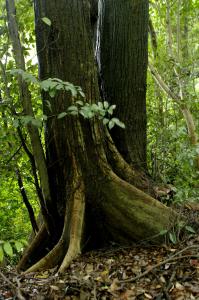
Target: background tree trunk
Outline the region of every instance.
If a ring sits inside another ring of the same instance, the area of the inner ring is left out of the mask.
[[[100,0],[100,5],[99,40],[97,52],[97,57],[99,66],[101,85],[101,90],[103,98],[109,102],[118,105],[114,114],[125,123],[126,127],[125,131],[119,128],[114,128],[112,135],[114,141],[119,151],[128,162],[139,168],[146,169],[146,83],[147,61],[147,47],[148,25],[148,0],[131,0],[123,1],[105,0],[107,1]]]

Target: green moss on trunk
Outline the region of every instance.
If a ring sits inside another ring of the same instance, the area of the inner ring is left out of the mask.
[[[167,230],[174,225],[177,214],[174,213],[173,210],[167,207],[153,198],[117,177],[115,174],[111,174],[110,178],[103,185],[103,192],[106,200],[101,203],[106,216],[107,229],[112,235],[115,241],[120,240],[128,242],[134,240],[153,239],[162,240],[160,233],[163,230]]]

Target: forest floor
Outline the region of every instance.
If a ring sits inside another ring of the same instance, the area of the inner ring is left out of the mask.
[[[113,247],[87,253],[82,255],[73,262],[64,275],[60,276],[56,275],[56,270],[50,270],[45,272],[35,273],[31,273],[27,275],[17,274],[13,267],[0,268],[0,300],[25,299],[46,300],[50,299],[81,300],[96,300],[119,299],[124,300],[145,299],[168,300],[172,299],[179,300],[189,300],[199,299],[199,236],[195,234],[190,234],[185,237],[183,241],[174,244],[166,242],[160,246],[141,244],[130,247]]]

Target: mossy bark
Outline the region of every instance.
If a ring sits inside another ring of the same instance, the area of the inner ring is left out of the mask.
[[[160,232],[166,229],[168,230],[173,226],[176,215],[171,209],[166,207],[161,203],[150,196],[139,190],[125,181],[121,180],[118,176],[111,172],[107,181],[103,186],[103,192],[106,196],[107,200],[102,203],[103,211],[106,216],[105,220],[107,229],[113,237],[113,240],[117,240],[123,243],[129,243],[129,241],[135,241],[144,239],[156,241],[161,241],[162,239]]]

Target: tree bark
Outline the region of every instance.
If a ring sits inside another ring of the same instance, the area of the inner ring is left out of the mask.
[[[69,93],[61,91],[54,98],[50,98],[47,94],[43,94],[43,102],[44,112],[48,117],[45,130],[48,171],[51,193],[55,210],[59,216],[55,221],[62,230],[59,240],[49,253],[27,270],[29,272],[61,265],[59,271],[63,272],[70,263],[80,252],[83,248],[101,246],[106,243],[112,241],[128,244],[134,240],[147,239],[162,240],[161,230],[172,228],[176,216],[173,211],[132,185],[136,180],[136,173],[121,156],[103,125],[95,117],[91,120],[85,120],[80,116],[71,116],[60,119],[56,118],[58,114],[66,110],[68,106],[75,102]],[[60,0],[58,4],[56,0],[35,0],[35,12],[37,47],[39,61],[40,79],[56,77],[82,87],[86,97],[86,102],[95,103],[100,100],[99,93],[97,71],[94,56],[90,15],[89,1],[69,0]],[[42,21],[43,16],[51,19],[51,27]],[[47,107],[46,100],[50,101],[51,111]],[[117,169],[117,175],[113,170],[111,162],[114,162],[114,169]],[[20,266],[27,267],[26,262]],[[145,66],[143,70],[145,75]]]
[[[131,0],[123,1],[105,0],[100,0],[100,17],[99,28],[100,42],[98,45],[97,56],[99,67],[102,94],[104,99],[113,104],[117,105],[115,113],[118,118],[125,122],[126,127],[125,131],[119,128],[115,128],[111,134],[118,149],[127,162],[132,164],[138,168],[146,169],[146,84],[147,62],[147,47],[148,25],[148,0]]]

